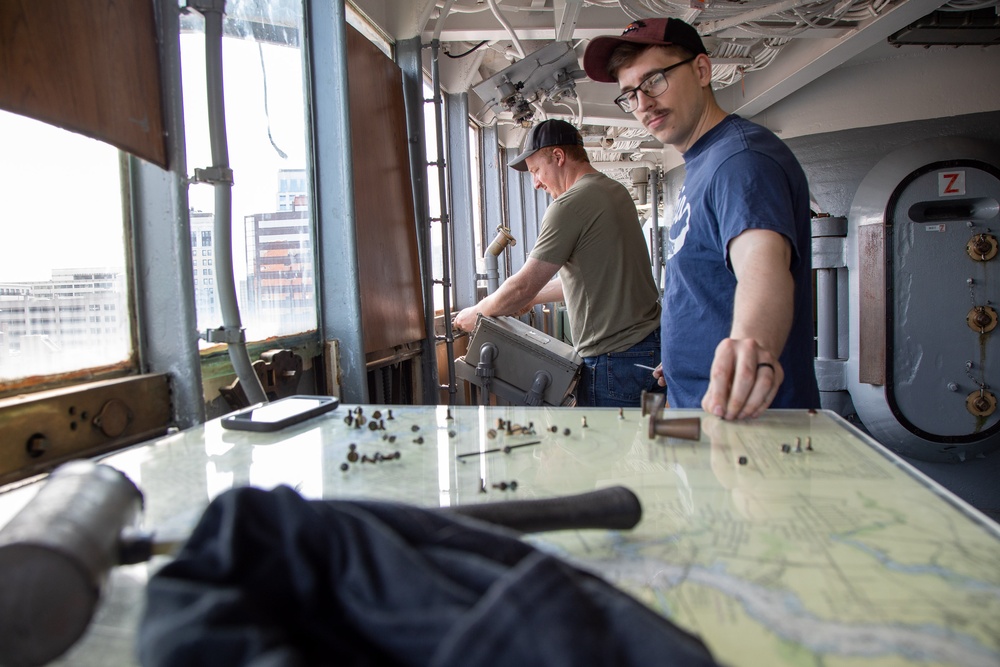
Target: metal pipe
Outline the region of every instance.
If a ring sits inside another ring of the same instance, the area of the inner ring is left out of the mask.
[[[229,356],[235,372],[250,404],[266,402],[267,397],[253,367],[248,353],[237,300],[233,265],[232,242],[232,177],[229,162],[227,133],[225,115],[222,46],[225,0],[217,0],[193,6],[205,17],[207,101],[212,159],[212,183],[215,195],[214,234],[214,253],[217,288],[223,320],[222,339],[227,345]]]
[[[498,351],[496,345],[491,342],[486,342],[480,348],[480,359],[476,369],[476,374],[480,379],[482,396],[481,401],[482,405],[489,406],[490,402],[491,381],[495,375],[495,369],[494,362]]]
[[[487,248],[484,257],[488,287],[487,291],[490,295],[499,288],[499,264],[498,257],[508,245],[516,245],[516,240],[510,233],[510,229],[500,224],[497,228],[497,235]]]
[[[659,193],[660,182],[659,172],[656,168],[650,171],[649,182],[649,188],[651,191],[651,231],[652,235],[651,244],[651,249],[654,279],[658,292],[661,286],[661,269],[662,255],[660,237],[660,230],[658,217]]]
[[[838,330],[837,293],[838,289],[837,268],[822,268],[817,270],[817,357],[823,359],[838,359]]]

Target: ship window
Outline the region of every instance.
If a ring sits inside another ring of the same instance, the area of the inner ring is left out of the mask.
[[[3,158],[0,162],[0,237],[8,250],[0,267],[0,392],[16,387],[27,378],[39,385],[52,376],[128,363],[132,355],[132,336],[125,317],[122,326],[98,337],[69,326],[64,312],[110,310],[127,311],[129,302],[129,284],[126,274],[120,152],[113,146],[15,114],[0,111],[0,134],[4,139]],[[52,316],[42,320],[31,314],[41,307]],[[68,292],[55,291],[57,287],[71,284],[78,289]]]
[[[440,282],[444,277],[442,226],[441,221],[441,192],[439,186],[439,171],[436,163],[438,159],[436,113],[433,89],[425,82],[423,90],[424,94],[424,132],[427,163],[428,206],[431,220],[430,225],[432,259],[435,282],[433,288],[434,309],[436,314],[443,313],[443,288]],[[442,128],[447,126],[442,117]],[[446,109],[442,104],[442,115]]]
[[[476,266],[477,273],[486,274],[485,260],[483,259],[486,247],[484,243],[485,233],[482,211],[483,207],[482,194],[483,188],[472,187],[471,191],[472,197],[472,221],[475,246]],[[469,131],[470,164],[473,183],[481,182],[482,176],[481,152],[482,132],[475,122],[469,121]]]
[[[312,245],[313,219],[307,163],[306,97],[304,91],[301,4],[270,0],[245,7],[237,3],[228,4],[223,41],[224,92],[230,168],[233,172],[231,229],[234,275],[241,320],[249,341],[316,330],[317,322]],[[205,72],[204,18],[192,11],[181,19],[181,45],[187,162],[189,171],[212,166]],[[195,184],[189,189],[190,221],[193,235],[213,237],[212,258],[219,258],[219,239],[215,238],[215,193],[212,184]],[[222,313],[213,278],[204,278],[196,286],[196,312],[199,331],[222,327]],[[273,265],[281,265],[279,280],[268,276]]]

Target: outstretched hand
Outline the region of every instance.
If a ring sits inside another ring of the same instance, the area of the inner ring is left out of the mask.
[[[751,339],[739,339],[725,338],[717,346],[711,369],[709,387],[702,401],[702,408],[707,412],[727,420],[759,417],[772,403],[784,378],[783,368],[774,356]]]

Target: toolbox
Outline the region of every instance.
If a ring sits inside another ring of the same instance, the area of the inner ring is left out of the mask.
[[[573,392],[579,379],[582,360],[573,347],[513,317],[488,317],[480,315],[471,337],[466,355],[456,361],[470,367],[460,374],[467,380],[475,382],[475,371],[481,360],[481,352],[485,344],[492,343],[496,349],[493,366],[495,379],[515,389],[521,403],[559,406],[572,404],[576,401]],[[548,374],[548,383],[541,395],[541,403],[527,396],[537,382],[539,373]]]

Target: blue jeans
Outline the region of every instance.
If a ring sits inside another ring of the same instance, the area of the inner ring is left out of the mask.
[[[655,368],[660,362],[660,331],[659,327],[643,340],[624,351],[585,358],[576,392],[578,407],[640,407],[642,390],[662,392],[664,388],[659,386],[649,369],[636,367],[636,363]]]

